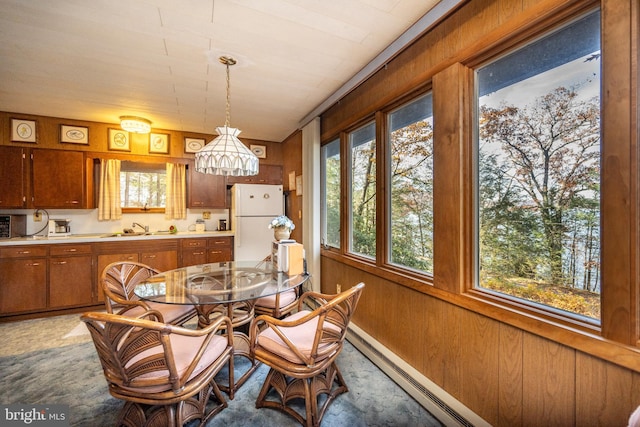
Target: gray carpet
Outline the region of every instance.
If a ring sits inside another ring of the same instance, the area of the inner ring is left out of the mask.
[[[70,406],[70,426],[112,426],[123,403],[109,395],[95,349],[90,341],[75,339],[65,346],[66,340],[59,340],[68,331],[59,331],[60,336],[55,338],[57,346],[49,349],[45,338],[38,338],[41,349],[7,352],[0,356],[0,404],[20,403],[27,404],[65,404]],[[345,348],[337,360],[350,392],[341,395],[332,403],[323,419],[322,426],[441,426],[439,422],[384,374],[363,355],[347,342]],[[297,422],[287,415],[272,409],[255,409],[255,400],[268,370],[267,366],[261,366],[237,393],[234,401],[228,401],[229,406],[210,421],[208,426],[298,426]],[[23,324],[33,331],[34,336],[41,335],[46,324],[45,320],[13,323],[11,329],[18,328]],[[12,346],[12,334],[3,334],[3,347]],[[76,316],[71,318],[70,330],[78,322]],[[7,331],[10,327],[5,324],[0,328],[0,332]],[[19,334],[23,338],[29,335],[28,330]]]

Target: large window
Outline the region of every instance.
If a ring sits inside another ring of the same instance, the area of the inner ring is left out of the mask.
[[[341,191],[340,187],[341,183],[340,140],[337,139],[321,147],[321,172],[322,180],[321,184],[322,218],[322,244],[325,246],[340,248],[340,240],[341,218],[340,212],[341,206]]]
[[[351,192],[349,200],[351,204],[350,227],[350,243],[349,248],[352,253],[375,259],[376,249],[376,151],[375,124],[372,122],[354,131],[349,134],[350,159],[351,163],[350,188]]]
[[[388,170],[390,215],[390,263],[426,272],[433,272],[433,132],[432,97],[429,93],[391,112],[388,116],[388,126],[387,149],[389,166]]]
[[[478,205],[479,287],[576,315],[599,320],[600,316],[600,53],[600,13],[594,12],[548,35],[477,70],[479,117],[478,168],[479,172]]]

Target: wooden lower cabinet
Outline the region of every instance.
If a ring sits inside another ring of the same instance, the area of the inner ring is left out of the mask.
[[[104,269],[113,262],[124,261],[140,262],[161,271],[171,270],[181,266],[233,260],[233,236],[228,236],[206,238],[130,240],[103,242],[44,244],[36,244],[20,246],[0,246],[0,318],[35,317],[54,311],[62,311],[87,307],[94,307],[104,302],[104,296],[100,282],[100,277]]]
[[[93,304],[93,267],[92,244],[68,245],[50,245],[49,270],[49,308],[62,308],[76,306],[87,306]]]
[[[130,261],[143,263],[160,271],[165,271],[177,268],[178,264],[178,248],[177,239],[168,239],[166,240],[144,240],[121,242],[113,242],[97,244],[96,249],[97,255],[97,293],[99,302],[104,302],[104,295],[100,281],[103,270],[110,264],[114,262]]]
[[[29,312],[47,309],[47,248],[35,246],[0,248],[0,315]]]
[[[211,238],[207,239],[208,241],[207,262],[211,263],[214,262],[221,262],[230,261],[234,259],[233,248],[233,237],[222,237],[218,238]]]
[[[213,238],[204,238],[182,239],[180,247],[180,267],[216,262],[232,261],[234,259],[233,248],[233,236],[224,236]]]

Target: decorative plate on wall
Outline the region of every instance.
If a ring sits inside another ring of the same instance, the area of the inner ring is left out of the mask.
[[[266,146],[260,145],[250,145],[250,150],[259,158],[266,158]]]

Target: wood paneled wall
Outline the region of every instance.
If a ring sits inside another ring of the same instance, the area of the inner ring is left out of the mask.
[[[121,129],[119,124],[84,121],[70,118],[62,118],[7,112],[0,112],[0,145],[21,146],[33,148],[41,148],[103,153],[109,153],[120,156],[124,155],[145,156],[163,161],[168,158],[194,159],[194,154],[184,152],[184,137],[204,138],[207,143],[217,136],[216,134],[208,134],[160,129],[151,129],[155,133],[165,133],[169,135],[170,150],[168,154],[149,154],[149,134],[131,134],[131,152],[108,151],[108,128]],[[20,143],[11,141],[11,118],[31,120],[36,120],[37,143]],[[60,142],[60,128],[62,124],[66,125],[87,127],[89,131],[89,144],[72,144]],[[259,160],[261,164],[282,164],[282,144],[276,142],[242,138],[242,142],[248,146],[252,144],[263,145],[267,146],[267,158]]]
[[[322,115],[322,140],[326,142],[414,91],[432,86],[438,123],[434,126],[435,158],[442,156],[445,160],[435,178],[447,181],[434,184],[434,216],[451,215],[437,224],[433,284],[366,263],[335,250],[325,250],[322,255],[321,292],[334,293],[338,283],[345,289],[361,281],[367,283],[353,320],[362,329],[491,424],[501,426],[626,426],[629,415],[640,403],[640,353],[636,345],[638,300],[638,190],[638,33],[640,14],[638,0],[470,0]],[[603,137],[609,147],[603,151],[603,198],[603,286],[611,286],[610,299],[602,305],[616,308],[612,313],[603,308],[603,332],[560,327],[533,314],[518,315],[486,301],[480,301],[467,291],[472,285],[473,252],[471,232],[472,178],[469,174],[471,124],[465,121],[469,116],[471,88],[466,84],[474,66],[543,31],[546,26],[598,6],[602,9],[603,77]],[[437,98],[444,93],[450,95],[448,99]]]
[[[295,186],[291,187],[289,181],[289,174],[293,173],[297,176],[302,175],[302,131],[296,131],[282,142],[281,147],[283,155],[282,163],[283,165],[283,187],[284,191],[288,191],[286,211],[289,216],[297,227],[292,231],[291,238],[299,242],[303,242],[302,225],[303,218],[302,213],[302,195],[297,192]]]
[[[324,256],[322,262],[322,292],[335,293],[335,284],[341,284],[343,290],[361,281],[367,284],[354,316],[353,322],[492,425],[508,427],[525,426],[625,426],[631,412],[640,402],[640,374],[547,339],[379,277]]]

